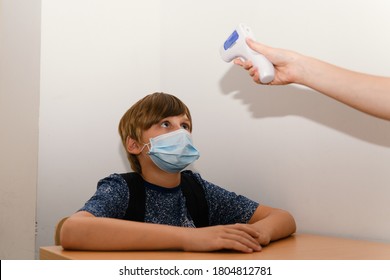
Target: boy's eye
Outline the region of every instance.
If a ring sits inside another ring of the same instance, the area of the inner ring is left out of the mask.
[[[162,127],[166,128],[169,127],[169,122],[167,121],[165,121],[161,123],[161,127]]]
[[[182,128],[186,130],[190,130],[190,128],[189,124],[185,123],[184,122],[181,126]]]

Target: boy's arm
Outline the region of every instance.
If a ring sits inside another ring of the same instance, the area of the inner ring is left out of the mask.
[[[268,207],[270,206],[260,205],[256,210],[249,222],[253,226],[255,230],[259,232],[258,242],[262,245],[266,245],[273,241],[286,237],[292,234],[296,231],[296,226],[295,221],[291,214],[284,210]]]
[[[154,225],[109,218],[103,218],[97,217],[85,211],[81,211],[74,214],[66,220],[61,229],[61,244],[65,249],[88,250],[127,250],[169,249],[179,249],[180,245],[174,235],[178,233],[174,231],[170,232],[168,228],[164,227],[154,229]],[[158,230],[163,237],[168,231],[172,238],[168,239],[158,238],[149,234],[154,230]]]
[[[257,240],[259,236],[256,230],[249,225],[241,224],[222,226],[216,226],[201,228],[189,228],[147,223],[136,222],[109,218],[98,218],[87,212],[81,211],[68,218],[62,227],[61,234],[61,244],[65,249],[86,250],[173,250],[196,251],[211,251],[223,249],[230,249],[245,252],[251,252],[261,250]]]

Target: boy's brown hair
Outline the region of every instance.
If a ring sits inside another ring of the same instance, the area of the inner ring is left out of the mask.
[[[121,137],[122,143],[126,151],[128,160],[129,160],[132,170],[140,174],[142,173],[141,167],[137,157],[137,155],[132,154],[127,151],[126,143],[128,137],[140,143],[141,143],[142,133],[153,125],[156,124],[166,117],[184,115],[186,115],[190,123],[190,131],[192,131],[192,121],[190,112],[188,108],[181,100],[174,96],[166,93],[157,92],[146,96],[137,102],[124,114],[119,123],[118,131]]]

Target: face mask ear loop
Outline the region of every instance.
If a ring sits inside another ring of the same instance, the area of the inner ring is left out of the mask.
[[[140,152],[141,154],[144,149],[146,145],[147,146],[149,151],[150,151],[149,145],[151,144],[149,143],[145,143]]]

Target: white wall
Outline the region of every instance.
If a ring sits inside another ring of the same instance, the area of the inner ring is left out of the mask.
[[[387,1],[311,1],[307,0],[287,1],[246,1],[244,8],[232,0],[204,1],[120,1],[52,0],[42,2],[42,37],[40,135],[38,197],[38,232],[37,247],[52,244],[54,225],[59,218],[73,213],[94,193],[97,180],[113,172],[122,172],[129,169],[117,133],[117,123],[127,108],[144,95],[156,91],[165,91],[176,95],[189,105],[194,119],[194,140],[201,152],[201,157],[194,167],[204,178],[264,203],[290,210],[297,220],[299,231],[390,242],[389,203],[390,123],[360,113],[310,90],[290,86],[282,87],[264,87],[254,84],[242,69],[225,63],[219,58],[218,49],[237,23],[244,22],[250,25],[259,39],[267,44],[291,49],[326,60],[351,69],[389,76],[389,58],[390,40],[387,35],[390,19],[387,15],[390,5]]]
[[[0,259],[33,259],[35,248],[35,233],[36,203],[38,156],[38,125],[39,103],[39,66],[40,44],[40,1],[0,0]]]

